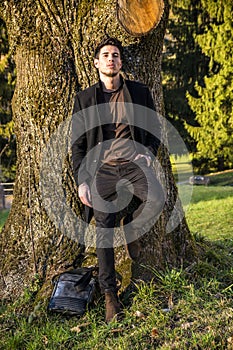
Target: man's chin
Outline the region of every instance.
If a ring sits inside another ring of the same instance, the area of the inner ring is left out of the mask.
[[[114,77],[118,75],[120,73],[118,72],[107,72],[106,71],[105,76],[110,77]]]

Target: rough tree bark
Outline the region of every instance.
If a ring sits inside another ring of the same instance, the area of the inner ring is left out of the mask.
[[[96,45],[105,34],[117,37],[122,41],[125,48],[125,56],[124,73],[126,77],[145,82],[151,88],[157,111],[163,115],[163,100],[161,82],[161,62],[163,41],[168,15],[168,2],[164,3],[164,13],[158,26],[147,35],[138,37],[130,35],[119,23],[116,15],[117,5],[115,1],[89,0],[7,0],[1,3],[1,13],[7,25],[9,39],[17,70],[17,82],[13,99],[13,112],[17,142],[17,174],[15,184],[13,205],[7,222],[1,234],[0,246],[1,286],[4,295],[9,292],[16,297],[37,273],[44,282],[54,273],[64,268],[65,264],[70,263],[78,251],[77,242],[63,234],[49,217],[42,203],[40,185],[40,166],[43,149],[58,125],[71,116],[75,91],[85,88],[97,80],[97,74],[93,67],[93,52]],[[190,261],[195,255],[195,247],[182,212],[182,208],[178,202],[176,210],[180,224],[171,232],[167,232],[166,226],[176,202],[177,192],[172,173],[168,154],[164,148],[160,149],[160,159],[165,177],[168,199],[161,218],[148,234],[143,236],[143,244],[145,252],[138,263],[159,268],[169,265],[178,266],[181,262]],[[80,206],[70,164],[70,158],[68,155],[63,167],[63,184],[67,202],[76,213],[80,215]],[[132,278],[151,279],[151,271],[132,266]],[[122,248],[117,257],[119,269],[122,264],[128,263]]]

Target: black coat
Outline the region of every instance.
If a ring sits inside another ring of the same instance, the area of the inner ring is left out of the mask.
[[[103,138],[102,125],[109,121],[104,102],[100,83],[98,83],[78,93],[75,97],[73,112],[72,127],[72,156],[74,177],[77,184],[78,185],[84,182],[90,183],[94,175],[99,163],[101,149]],[[152,152],[155,156],[158,150],[160,135],[160,125],[155,113],[153,100],[148,87],[141,83],[128,80],[124,80],[123,88],[124,100],[127,111],[127,116],[133,140],[144,146],[149,150],[146,153]],[[90,219],[90,209],[87,210],[88,222]],[[90,156],[85,158],[86,154]]]

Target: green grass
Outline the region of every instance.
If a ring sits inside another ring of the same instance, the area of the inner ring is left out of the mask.
[[[194,186],[191,202],[186,216],[190,228],[196,240],[201,253],[199,261],[185,269],[173,269],[162,272],[154,271],[154,281],[149,284],[139,283],[130,299],[123,295],[121,297],[125,312],[125,317],[122,321],[106,325],[104,321],[104,303],[101,298],[97,301],[95,306],[81,318],[67,318],[61,315],[54,315],[48,314],[46,309],[47,299],[40,305],[35,299],[34,287],[26,290],[24,296],[13,304],[7,304],[1,301],[0,330],[0,349],[11,350],[69,349],[86,350],[145,350],[149,349],[168,350],[174,349],[185,350],[233,350],[233,237],[232,233],[233,203],[233,187],[227,186],[232,180],[232,173],[211,175],[211,185],[207,187],[203,186]],[[71,329],[78,326],[75,331]]]
[[[0,230],[1,230],[8,216],[9,212],[9,210],[5,209],[7,210],[0,210]]]
[[[227,170],[229,171],[225,171],[213,174],[209,174],[210,181],[211,185],[231,186],[233,186],[233,170]]]
[[[106,325],[103,319],[104,309],[102,300],[81,319],[49,315],[43,306],[38,306],[31,319],[27,307],[23,308],[23,301],[9,307],[2,312],[3,322],[1,328],[3,336],[0,341],[0,348],[12,350],[27,349],[33,350],[46,349],[78,349],[93,350],[112,349],[116,350],[131,349],[161,349],[165,350],[176,349],[231,349],[231,339],[233,330],[232,321],[232,289],[227,289],[227,285],[224,281],[228,277],[221,275],[216,266],[215,257],[208,264],[211,268],[211,272],[207,269],[207,276],[201,276],[201,269],[207,268],[200,263],[188,270],[170,270],[159,274],[155,270],[155,277],[156,283],[146,284],[142,283],[138,285],[131,301],[125,305],[125,317],[123,321]],[[213,269],[216,273],[215,277],[211,277]],[[226,264],[224,271],[230,273]],[[75,331],[71,329],[78,326]]]
[[[233,238],[233,234],[232,230],[233,226],[233,170],[209,175],[210,180],[210,186],[195,186],[191,187],[190,185],[186,184],[179,185],[179,188],[186,212],[186,218],[191,232],[198,233],[207,237],[212,240],[215,240]]]
[[[186,217],[189,227],[192,232],[197,232],[207,237],[212,240],[232,238],[233,240],[233,234],[232,230],[233,226],[233,187],[227,186],[210,186],[206,187],[196,186],[193,191],[191,202],[187,211]]]

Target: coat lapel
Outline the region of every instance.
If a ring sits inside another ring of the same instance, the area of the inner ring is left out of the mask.
[[[134,132],[134,107],[133,105],[131,96],[127,86],[127,82],[128,81],[124,80],[123,88],[124,100],[125,104],[126,102],[126,114],[129,125],[131,132],[131,133],[133,140],[135,139]]]

